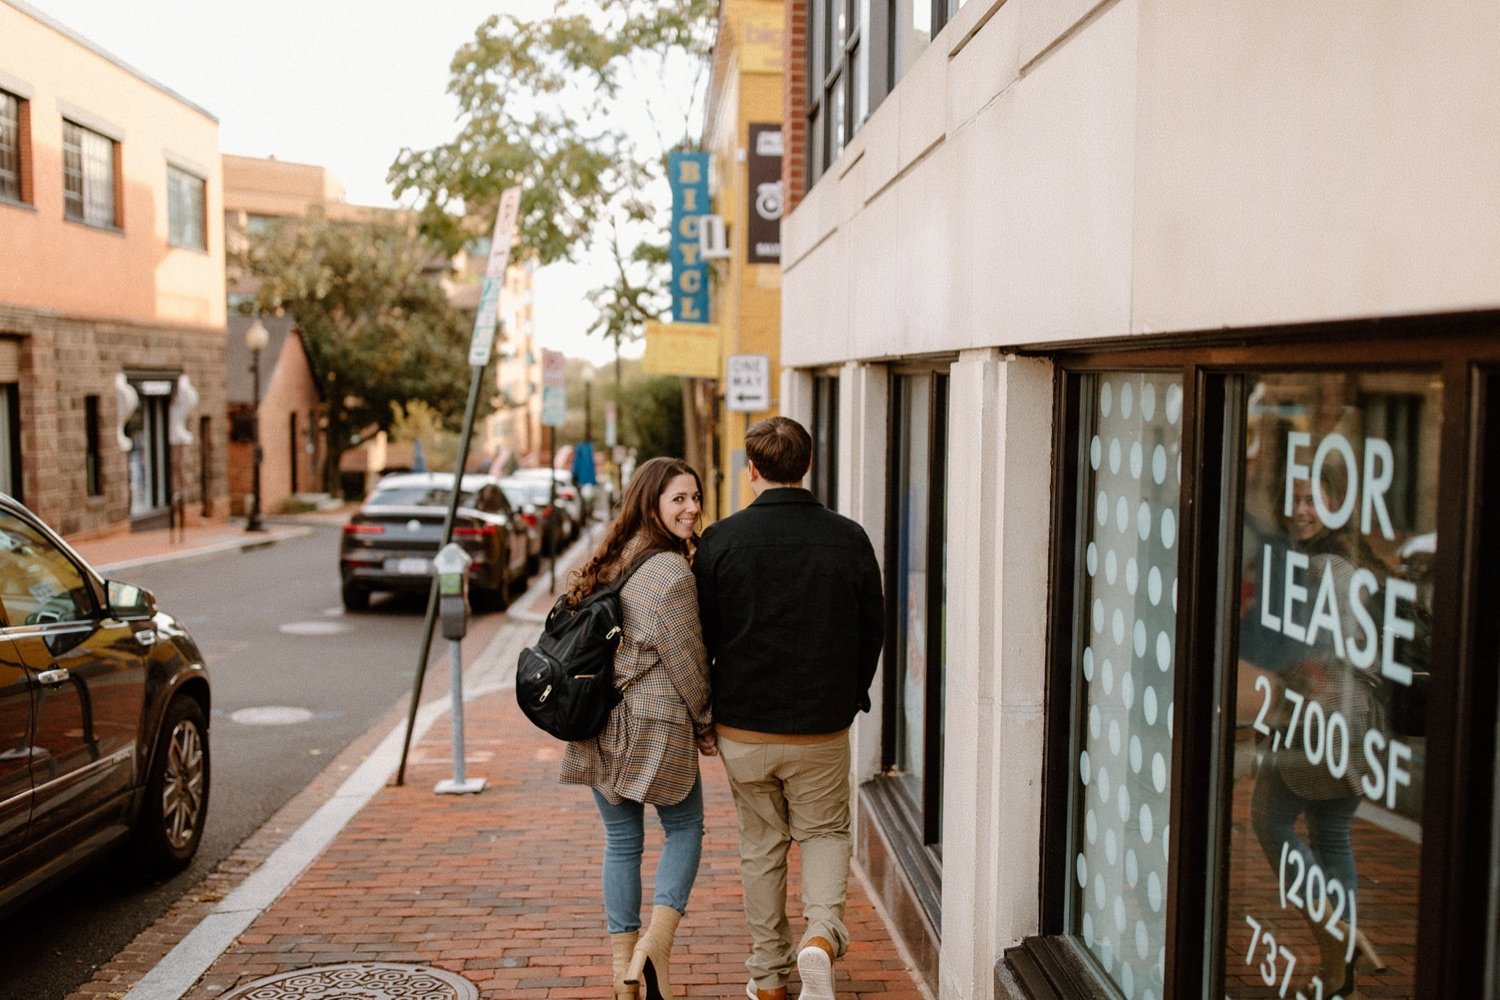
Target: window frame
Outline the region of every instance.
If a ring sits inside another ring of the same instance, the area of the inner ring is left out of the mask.
[[[840,417],[839,413],[840,377],[838,371],[828,372],[813,372],[812,377],[812,418],[813,460],[810,485],[814,494],[830,510],[838,510],[838,476]]]
[[[1230,706],[1228,640],[1233,639],[1232,590],[1225,578],[1233,567],[1243,465],[1237,454],[1243,380],[1261,371],[1429,368],[1444,379],[1439,467],[1445,487],[1436,515],[1439,546],[1434,574],[1432,660],[1448,665],[1448,676],[1433,686],[1429,716],[1452,721],[1427,733],[1427,781],[1424,798],[1415,985],[1419,995],[1461,995],[1498,961],[1493,920],[1473,920],[1471,914],[1497,912],[1488,887],[1500,860],[1495,812],[1500,678],[1493,669],[1500,622],[1478,611],[1500,600],[1500,585],[1482,569],[1500,559],[1500,520],[1483,500],[1500,494],[1500,314],[1383,320],[1379,329],[1357,320],[1241,335],[1231,343],[1182,338],[1133,348],[1098,346],[1057,359],[1054,398],[1054,455],[1053,479],[1038,934],[1007,951],[999,963],[1032,997],[1117,997],[1117,991],[1097,974],[1079,941],[1067,934],[1066,901],[1072,876],[1068,859],[1074,682],[1072,657],[1079,565],[1077,526],[1082,410],[1077,397],[1090,373],[1177,370],[1183,377],[1182,512],[1178,550],[1181,596],[1175,647],[1182,652],[1173,695],[1178,707],[1173,743],[1165,985],[1162,1000],[1196,997],[1222,983],[1223,902],[1224,798],[1231,786],[1231,729],[1213,723]]]
[[[860,20],[860,0],[810,0],[808,7],[808,101],[805,114],[809,140],[808,185],[812,186],[840,155],[878,102],[868,57],[866,61],[866,105],[863,117],[855,121],[855,96],[860,82],[856,79],[861,47],[867,44],[865,27]],[[843,39],[836,49],[832,35],[833,14],[841,8],[847,20],[847,28]],[[837,93],[843,109],[838,136],[834,137],[831,110]],[[881,0],[871,0],[872,7]]]
[[[914,894],[934,928],[941,926],[943,716],[946,645],[943,616],[946,561],[949,361],[945,360],[891,367],[887,439],[888,489],[884,546],[886,624],[879,682],[882,686],[880,774],[862,787],[862,798],[881,828],[888,832],[892,848],[913,887]],[[926,375],[933,380],[928,406],[928,501],[926,535],[927,564],[925,604],[927,617],[926,678],[923,705],[923,768],[922,801],[916,801],[895,771],[898,754],[896,717],[901,708],[896,663],[899,615],[896,575],[900,562],[897,525],[900,514],[895,473],[899,465],[900,432],[903,417],[897,385],[901,378]]]
[[[15,107],[14,119],[0,115],[0,140],[13,124],[9,145],[14,154],[14,170],[0,166],[0,204],[31,207],[33,199],[32,182],[30,127],[30,98],[0,87],[0,102],[13,102]],[[5,175],[14,174],[7,184]],[[5,143],[0,141],[0,151],[4,149]],[[6,188],[13,187],[13,191]]]
[[[120,142],[108,135],[65,116],[62,120],[63,132],[62,146],[63,158],[63,216],[65,221],[108,231],[123,231],[122,167]],[[91,204],[91,193],[98,194],[91,185],[85,145],[87,137],[94,137],[109,144],[109,211],[110,219],[108,223],[90,218]],[[70,157],[77,157],[77,192],[72,191],[70,173],[73,169],[69,164]],[[78,131],[77,142],[70,137],[70,128]]]
[[[166,187],[168,210],[168,242],[172,247],[206,252],[208,243],[207,180],[188,168],[169,162],[166,167]],[[196,204],[189,206],[193,213],[192,224],[195,230],[188,239],[179,238],[179,219],[178,190],[192,190]],[[185,183],[192,186],[186,189],[180,186]]]

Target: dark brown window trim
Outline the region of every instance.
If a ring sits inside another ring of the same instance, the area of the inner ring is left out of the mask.
[[[1224,665],[1213,623],[1222,613],[1221,565],[1231,565],[1235,542],[1221,537],[1220,517],[1239,490],[1238,479],[1211,483],[1199,470],[1227,467],[1225,448],[1235,430],[1226,420],[1241,372],[1349,367],[1427,367],[1444,378],[1444,421],[1440,460],[1446,491],[1438,516],[1438,535],[1455,541],[1439,550],[1433,606],[1449,619],[1434,627],[1432,659],[1450,668],[1450,682],[1435,685],[1431,717],[1451,721],[1429,733],[1427,768],[1444,780],[1427,782],[1423,808],[1422,894],[1418,912],[1417,993],[1424,996],[1473,995],[1500,947],[1493,924],[1474,915],[1490,912],[1495,848],[1496,723],[1500,713],[1500,685],[1495,662],[1500,643],[1500,617],[1480,610],[1500,606],[1500,581],[1482,570],[1500,560],[1500,322],[1500,313],[1329,323],[1227,336],[1162,338],[1127,349],[1113,343],[1058,359],[1055,419],[1051,577],[1048,622],[1071,622],[1076,606],[1080,385],[1088,371],[1173,369],[1184,373],[1184,412],[1193,415],[1183,440],[1183,509],[1179,578],[1191,582],[1178,626],[1178,647],[1213,669],[1179,670],[1174,695],[1185,706],[1174,739],[1171,872],[1167,905],[1169,943],[1163,1000],[1207,995],[1220,977],[1222,927],[1207,927],[1223,885],[1218,862],[1227,844],[1227,830],[1218,829],[1229,761],[1212,721],[1224,705]],[[1072,690],[1072,630],[1049,626],[1038,934],[1005,952],[995,981],[1014,980],[1033,998],[1115,996],[1066,932],[1064,894],[1068,883],[1069,755],[1076,697],[1053,697]]]

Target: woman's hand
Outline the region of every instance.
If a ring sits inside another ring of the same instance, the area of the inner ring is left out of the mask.
[[[709,731],[695,738],[696,745],[701,756],[710,757],[717,755],[717,742],[715,732]]]

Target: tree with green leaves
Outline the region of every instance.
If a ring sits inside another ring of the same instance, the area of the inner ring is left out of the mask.
[[[258,304],[261,310],[295,317],[325,403],[328,422],[325,488],[337,492],[339,456],[369,427],[388,429],[407,401],[420,400],[452,428],[462,421],[471,371],[467,363],[468,332],[435,279],[426,272],[432,261],[443,258],[427,243],[400,226],[312,219],[282,225],[266,237],[253,238],[230,264],[259,283]]]
[[[716,22],[718,0],[559,0],[552,16],[530,22],[505,13],[488,18],[452,59],[450,90],[459,100],[461,125],[453,140],[429,150],[403,149],[388,174],[398,196],[417,195],[423,231],[452,251],[481,235],[505,187],[522,187],[518,242],[544,264],[574,258],[588,246],[607,252],[616,265],[609,284],[588,294],[600,312],[591,329],[619,346],[642,335],[644,322],[662,315],[670,301],[665,270],[669,190],[665,182],[666,154],[692,145]],[[686,76],[697,77],[687,89],[670,82]]]

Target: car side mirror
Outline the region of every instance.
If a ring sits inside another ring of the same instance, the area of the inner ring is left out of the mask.
[[[149,591],[136,585],[111,580],[106,583],[109,609],[114,616],[122,620],[149,618],[155,615],[155,598]]]

